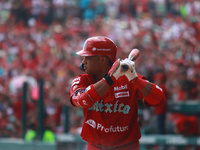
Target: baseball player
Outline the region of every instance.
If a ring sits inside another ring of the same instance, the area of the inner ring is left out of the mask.
[[[142,76],[135,71],[135,63],[129,59],[121,60],[116,58],[117,47],[116,46],[111,39],[103,36],[94,37],[88,38],[85,42],[82,50],[79,51],[75,54],[82,56],[83,60],[81,64],[81,69],[84,70],[85,74],[78,75],[72,82],[70,99],[73,106],[82,107],[85,118],[81,134],[83,140],[87,141],[87,150],[139,150],[139,140],[141,136],[140,129],[137,121],[138,113],[138,98],[147,106],[158,106],[165,102],[164,93],[160,87],[148,81]]]

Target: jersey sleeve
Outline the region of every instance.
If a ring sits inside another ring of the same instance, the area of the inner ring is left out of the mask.
[[[75,94],[76,91],[81,89],[85,89],[87,86],[84,82],[84,78],[81,79],[81,76],[78,76],[74,78],[71,85],[70,93],[70,97],[74,94]]]
[[[95,82],[92,76],[87,74],[83,74],[85,75],[80,75],[74,78],[74,80],[72,82],[70,92],[70,101],[73,106],[74,104],[72,102],[72,97],[75,96],[81,96],[81,94],[85,92],[87,87]]]
[[[141,101],[142,101],[145,106],[150,107],[148,106],[158,107],[162,106],[166,103],[165,94],[164,96],[164,91],[157,85],[153,83],[151,83],[152,86],[151,91],[148,96],[144,96],[140,90],[139,89],[138,96]],[[146,78],[138,74],[138,77],[144,80],[146,80]]]

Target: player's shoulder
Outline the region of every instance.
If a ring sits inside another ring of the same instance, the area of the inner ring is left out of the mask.
[[[71,86],[71,88],[70,93],[73,94],[76,90],[80,89],[84,89],[91,84],[94,84],[95,82],[93,76],[88,74],[83,74],[76,76],[73,80]]]

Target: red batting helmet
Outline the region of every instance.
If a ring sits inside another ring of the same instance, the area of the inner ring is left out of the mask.
[[[92,37],[87,39],[84,44],[83,47],[83,49],[75,53],[78,55],[83,56],[89,56],[102,55],[107,56],[113,63],[116,59],[116,56],[117,48],[113,41],[110,39],[106,37],[102,36],[95,36],[97,37]]]

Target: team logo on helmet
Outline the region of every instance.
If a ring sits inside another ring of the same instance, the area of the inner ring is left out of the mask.
[[[94,48],[91,50],[96,51],[97,50],[96,47],[92,47]]]

